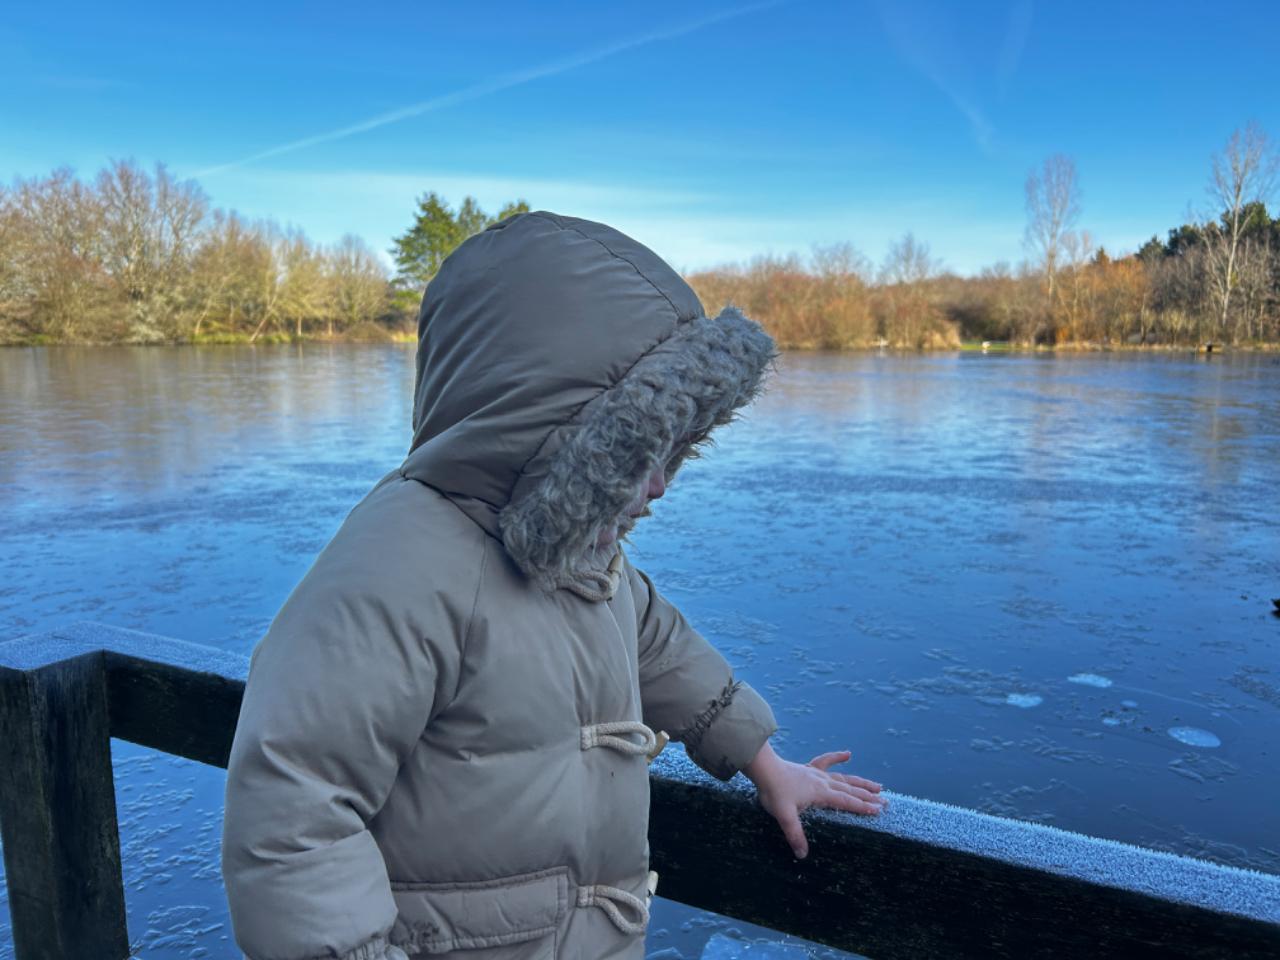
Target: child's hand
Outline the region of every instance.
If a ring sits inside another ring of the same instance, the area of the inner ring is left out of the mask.
[[[760,804],[777,820],[796,857],[801,860],[808,854],[808,844],[798,814],[812,805],[863,814],[877,814],[888,805],[888,799],[880,796],[881,784],[855,776],[829,772],[829,766],[849,760],[850,751],[830,752],[816,757],[807,764],[799,764],[784,760],[775,753],[767,741],[757,755],[743,771],[756,785]]]

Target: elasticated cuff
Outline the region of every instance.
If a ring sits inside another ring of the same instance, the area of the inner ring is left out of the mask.
[[[719,780],[727,781],[750,763],[765,743],[779,728],[770,706],[748,683],[739,682],[734,684],[730,701],[720,708],[694,745],[685,744],[690,757],[700,767]]]

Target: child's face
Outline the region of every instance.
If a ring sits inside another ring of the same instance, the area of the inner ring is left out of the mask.
[[[616,521],[603,529],[597,539],[596,546],[603,547],[615,542],[621,534],[624,528],[629,531],[635,524],[636,519],[648,514],[648,501],[662,497],[666,491],[665,470],[664,465],[660,465],[652,471],[635,497],[625,507],[623,515],[619,516]]]

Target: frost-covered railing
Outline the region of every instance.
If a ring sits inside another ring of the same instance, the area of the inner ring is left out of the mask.
[[[772,819],[757,806],[750,791],[714,781],[689,764],[681,751],[669,750],[653,765],[650,843],[663,897],[875,958],[962,957],[1280,957],[1280,877],[1199,861],[901,796],[884,815],[872,820],[823,810],[805,815],[812,854],[795,862]],[[63,630],[0,643],[0,822],[17,960],[125,960],[129,952],[109,737],[115,737],[225,769],[247,674],[247,659],[178,640],[83,622]]]

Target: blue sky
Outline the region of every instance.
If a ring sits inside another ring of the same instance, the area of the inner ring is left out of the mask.
[[[409,224],[416,195],[433,188],[454,203],[473,193],[489,211],[518,196],[546,209],[607,222],[630,233],[683,270],[847,240],[876,262],[892,240],[910,229],[952,270],[968,274],[997,261],[1022,259],[1025,175],[1049,154],[1064,151],[1076,160],[1082,192],[1082,225],[1111,250],[1132,249],[1203,204],[1210,156],[1236,127],[1252,119],[1280,138],[1280,101],[1274,64],[1280,43],[1280,3],[832,2],[724,3],[378,3],[67,4],[10,0],[0,21],[0,177],[43,175],[62,164],[89,178],[112,157],[165,162],[179,177],[195,176],[217,206],[296,225],[323,243],[353,231],[381,250]]]

